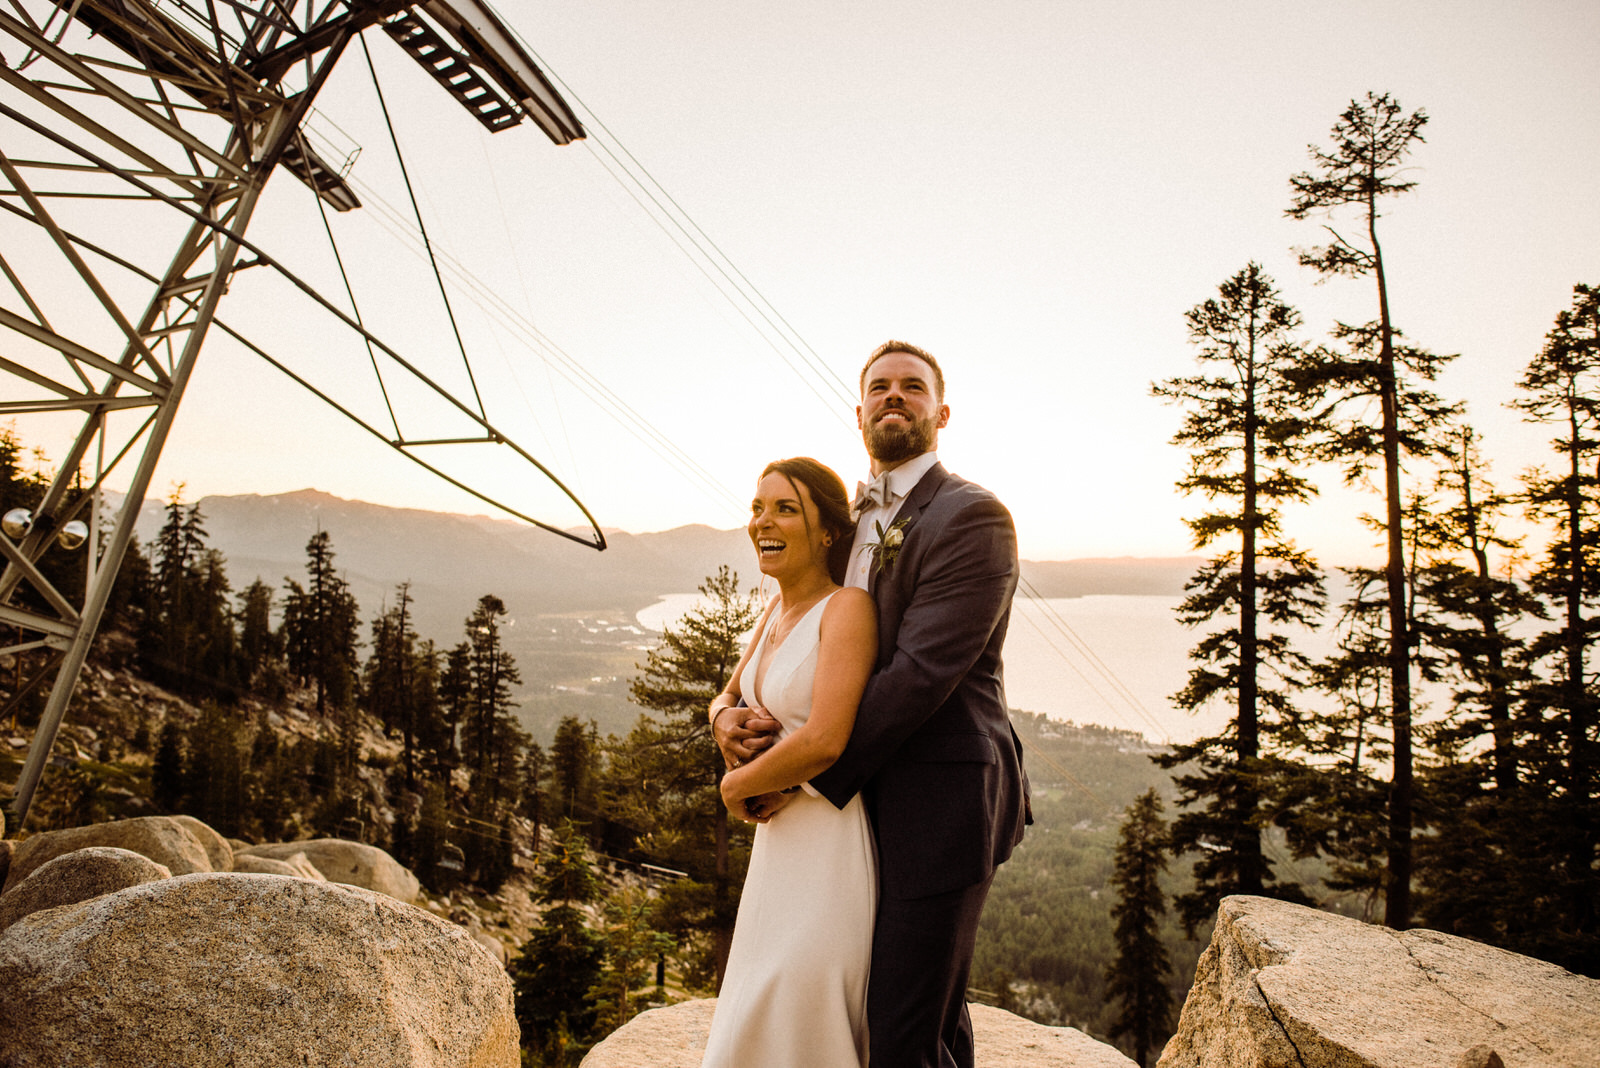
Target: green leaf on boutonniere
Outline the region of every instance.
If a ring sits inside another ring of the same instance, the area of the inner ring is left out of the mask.
[[[873,524],[878,539],[868,545],[874,561],[874,570],[888,569],[897,558],[903,544],[906,529],[910,522],[910,517],[897,520],[885,529],[880,521]]]

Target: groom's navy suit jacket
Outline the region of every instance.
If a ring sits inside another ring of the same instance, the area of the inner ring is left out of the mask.
[[[878,609],[879,653],[844,754],[810,783],[839,808],[861,791],[876,835],[882,893],[888,898],[917,898],[982,883],[1010,854],[1029,820],[1028,791],[1019,744],[1008,720],[1000,656],[1019,573],[1014,526],[1009,512],[992,493],[934,465],[907,496],[895,519],[905,536],[893,563],[873,567],[870,589]]]

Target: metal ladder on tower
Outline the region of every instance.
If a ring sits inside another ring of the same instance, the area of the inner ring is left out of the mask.
[[[457,50],[410,8],[381,23],[384,29],[398,45],[425,67],[446,90],[460,102],[492,132],[516,125],[521,121],[520,111],[476,71],[467,55]]]

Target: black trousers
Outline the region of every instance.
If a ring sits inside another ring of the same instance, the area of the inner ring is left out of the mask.
[[[981,883],[941,895],[910,899],[879,898],[868,992],[868,1015],[871,1068],[974,1068],[974,1043],[965,997],[980,916],[993,876]]]

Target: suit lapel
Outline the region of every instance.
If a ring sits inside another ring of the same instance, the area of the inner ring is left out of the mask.
[[[903,530],[909,532],[948,475],[942,464],[936,463],[922,477],[907,496],[891,525],[905,523]],[[886,599],[878,597],[878,577],[890,569],[879,567],[874,563],[869,578],[868,592],[878,599],[881,620]]]

